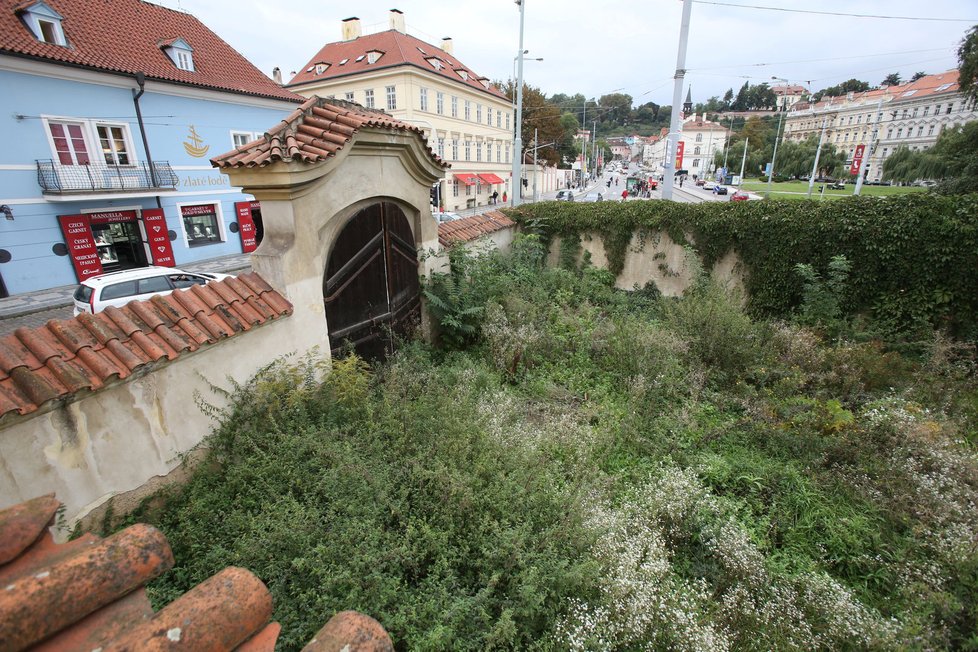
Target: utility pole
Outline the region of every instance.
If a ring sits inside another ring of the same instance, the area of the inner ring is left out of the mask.
[[[511,190],[511,207],[519,206],[522,192],[522,147],[521,130],[523,95],[523,65],[524,43],[524,20],[525,0],[515,0],[520,9],[520,20],[518,62],[518,74],[516,94],[516,116],[513,165],[512,174],[513,186]]]
[[[740,171],[738,189],[739,190],[742,185],[747,152],[748,150],[749,137],[745,137],[744,149]]]
[[[592,169],[596,175],[598,167],[598,155],[597,140],[596,123],[596,119],[593,122],[593,134],[594,142],[592,146],[592,152],[593,164]]]
[[[678,49],[673,98],[670,122],[670,131],[667,137],[666,152],[666,159],[664,163],[664,173],[662,199],[673,200],[673,190],[675,179],[675,165],[676,151],[682,125],[680,110],[682,103],[682,94],[685,72],[685,64],[692,0],[683,0],[683,6],[681,28]]]
[[[875,150],[876,141],[882,116],[882,107],[884,95],[881,95],[878,103],[876,121],[873,132],[872,132],[868,149],[864,156],[863,163],[858,175],[856,185],[854,191],[854,195],[859,195],[862,187],[864,178],[867,172],[868,164]]]
[[[816,175],[818,168],[818,164],[820,157],[820,153],[824,138],[827,123],[827,119],[823,117],[823,120],[812,171],[809,178],[809,184],[807,193],[807,197],[810,198],[812,193]]]
[[[538,128],[534,128],[533,149],[533,156],[532,160],[533,168],[532,196],[532,201],[537,201],[537,170],[538,166],[537,161],[538,135]]]

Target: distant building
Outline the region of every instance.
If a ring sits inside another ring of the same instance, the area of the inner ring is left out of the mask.
[[[6,219],[0,218],[0,296],[68,285],[98,273],[155,264],[169,266],[253,250],[262,232],[258,206],[211,166],[208,159],[247,142],[295,108],[301,98],[275,84],[193,16],[137,0],[94,2],[87,0],[27,1],[0,4],[0,85],[4,90],[0,130],[5,146],[0,154],[0,199]]]
[[[786,84],[773,86],[772,89],[776,97],[776,110],[783,110],[788,109],[803,99],[809,93],[803,86]]]
[[[726,145],[730,132],[726,127],[708,120],[697,114],[693,114],[683,120],[680,140],[682,152],[682,159],[676,169],[684,169],[691,177],[703,178],[713,173],[715,169],[713,162],[717,152],[722,152]],[[663,128],[658,137],[652,138],[643,150],[643,163],[659,172],[663,172],[667,146],[668,128]]]
[[[862,144],[865,153],[863,163],[868,181],[880,181],[882,176],[882,163],[901,145],[915,151],[930,149],[945,128],[961,126],[978,118],[978,114],[959,90],[957,69],[942,73],[928,75],[913,82],[834,97],[824,97],[817,103],[797,103],[787,112],[783,139],[801,141],[813,135],[817,138],[824,122],[826,128],[825,139],[846,154],[846,171],[851,167],[857,147]]]
[[[485,77],[471,70],[454,56],[452,39],[446,37],[438,47],[407,34],[403,13],[393,8],[389,15],[389,30],[364,36],[359,17],[347,18],[342,23],[342,41],[326,44],[286,86],[304,96],[334,97],[384,111],[397,119],[423,128],[430,147],[452,166],[439,186],[439,198],[446,211],[487,204],[495,191],[501,197],[514,190],[511,182],[515,113],[513,103]],[[523,134],[524,143],[532,139],[532,134]]]

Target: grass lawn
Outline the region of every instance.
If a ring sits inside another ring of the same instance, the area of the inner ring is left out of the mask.
[[[780,199],[806,199],[808,190],[808,183],[804,181],[791,181],[789,182],[774,182],[771,187],[771,196]],[[885,196],[920,192],[924,192],[927,188],[904,186],[878,186],[864,185],[861,190],[861,195],[868,196]],[[825,185],[824,198],[833,199],[852,196],[856,185],[847,183],[844,190],[829,190],[827,184],[815,183],[812,194],[812,198],[819,198],[820,194],[819,190],[820,186]],[[767,183],[749,179],[742,184],[744,190],[764,195],[767,189]]]

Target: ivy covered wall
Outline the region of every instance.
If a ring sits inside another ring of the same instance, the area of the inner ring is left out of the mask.
[[[692,245],[708,270],[733,251],[743,261],[749,310],[763,316],[786,316],[796,309],[801,300],[802,280],[794,266],[804,262],[824,273],[832,256],[843,255],[853,264],[842,306],[848,314],[866,316],[882,334],[909,333],[934,326],[944,327],[961,337],[978,338],[978,195],[948,196],[916,194],[883,198],[856,197],[833,201],[781,201],[680,203],[659,201],[607,202],[588,204],[547,202],[525,205],[508,213],[525,230],[539,232],[546,238],[559,237],[566,256],[582,238],[597,237],[603,241],[608,269],[618,276],[625,267],[626,255],[644,255],[629,248],[634,239],[653,239],[662,231],[678,244]]]

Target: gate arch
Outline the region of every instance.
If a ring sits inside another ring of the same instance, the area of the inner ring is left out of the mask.
[[[392,352],[393,335],[405,335],[420,321],[420,289],[417,251],[411,226],[404,212],[393,202],[379,202],[360,209],[338,234],[327,261],[323,284],[323,299],[325,306],[331,353],[335,355],[348,343],[362,357],[379,360]]]

